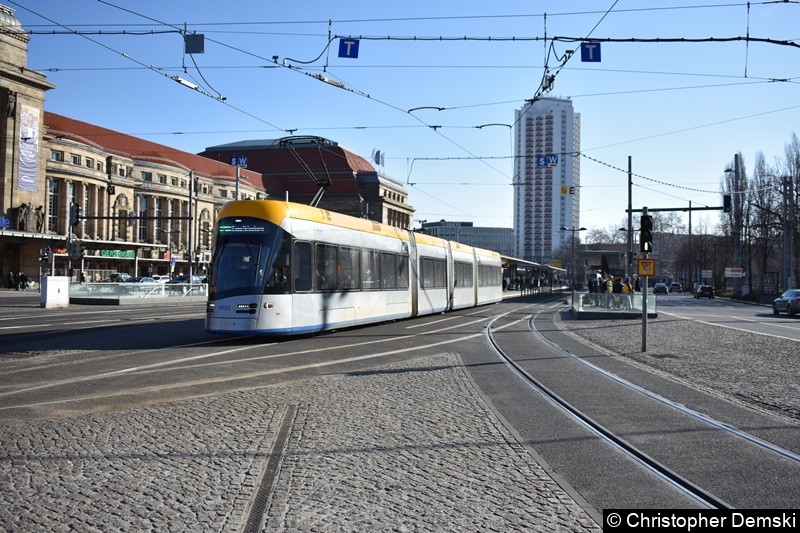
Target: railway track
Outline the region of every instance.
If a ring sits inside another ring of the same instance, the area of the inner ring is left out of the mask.
[[[701,507],[713,509],[731,509],[737,507],[753,507],[752,499],[738,497],[744,491],[767,493],[780,489],[765,484],[769,476],[752,479],[742,491],[730,488],[735,484],[731,475],[747,479],[755,471],[764,469],[800,480],[800,455],[682,404],[681,397],[670,399],[569,351],[551,341],[536,327],[537,319],[554,310],[540,308],[536,312],[517,310],[495,317],[486,328],[487,339],[502,360],[538,395],[598,439],[664,483],[683,493]],[[639,408],[656,416],[640,426]],[[732,459],[740,457],[758,460],[750,465],[745,461],[732,466]],[[609,397],[608,405],[597,406],[597,397]],[[797,503],[796,494],[777,501]],[[725,442],[719,453],[709,453],[721,442]],[[704,434],[703,438],[691,439],[684,436]],[[705,468],[697,468],[704,461],[708,461]],[[718,476],[707,474],[718,471]],[[574,379],[564,378],[574,374]]]

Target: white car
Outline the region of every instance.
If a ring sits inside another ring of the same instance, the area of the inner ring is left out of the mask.
[[[170,281],[171,277],[168,275],[155,275],[151,277],[158,283],[164,284]]]

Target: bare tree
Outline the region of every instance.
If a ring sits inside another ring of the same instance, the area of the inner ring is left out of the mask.
[[[790,142],[784,146],[785,160],[783,166],[784,177],[791,181],[793,194],[792,197],[787,199],[790,203],[789,214],[794,214],[794,219],[789,221],[787,228],[791,233],[791,239],[794,244],[794,255],[793,259],[794,271],[791,276],[795,280],[800,279],[798,275],[798,268],[800,268],[800,261],[797,254],[800,254],[800,246],[797,245],[797,234],[796,229],[798,222],[798,209],[796,209],[800,195],[800,142],[795,132],[793,133]]]
[[[627,233],[620,231],[620,227],[627,229],[627,217],[622,219],[619,223],[610,225],[604,228],[590,228],[586,235],[586,242],[589,244],[617,244],[627,242]]]
[[[745,217],[747,266],[747,273],[755,291],[760,294],[764,288],[764,282],[767,272],[777,270],[777,263],[780,259],[779,247],[782,236],[782,227],[780,180],[775,169],[768,166],[761,151],[756,154],[752,179],[746,192]],[[752,259],[755,254],[756,264],[753,264]]]
[[[683,221],[681,216],[678,212],[657,212],[653,214],[653,229],[654,233],[671,233],[675,234],[680,233],[686,233],[687,228]]]

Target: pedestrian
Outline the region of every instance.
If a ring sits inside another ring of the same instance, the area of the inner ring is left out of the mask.
[[[621,279],[622,278],[618,277],[614,279],[612,286],[613,298],[614,303],[613,305],[616,310],[622,307],[623,284]]]
[[[20,270],[18,278],[18,285],[17,289],[19,290],[23,290],[23,291],[27,289],[27,285],[28,279],[26,275],[22,272]]]
[[[595,307],[600,307],[603,305],[602,298],[600,295],[605,289],[605,285],[601,273],[594,273],[593,276],[595,281],[593,293],[594,293],[594,303]]]
[[[625,309],[632,309],[631,299],[631,295],[633,291],[632,285],[631,285],[629,277],[626,277],[624,283],[622,284],[623,294],[623,305]]]
[[[15,289],[16,287],[16,277],[13,271],[9,271],[7,278],[7,287],[10,289]]]

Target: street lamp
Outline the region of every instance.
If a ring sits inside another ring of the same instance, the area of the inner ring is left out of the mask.
[[[576,267],[575,269],[576,249],[576,233],[582,231],[586,231],[586,227],[574,228],[567,228],[563,225],[560,229],[560,231],[570,231],[572,234],[572,249],[571,272],[571,279],[574,290],[576,287],[575,275]]]

